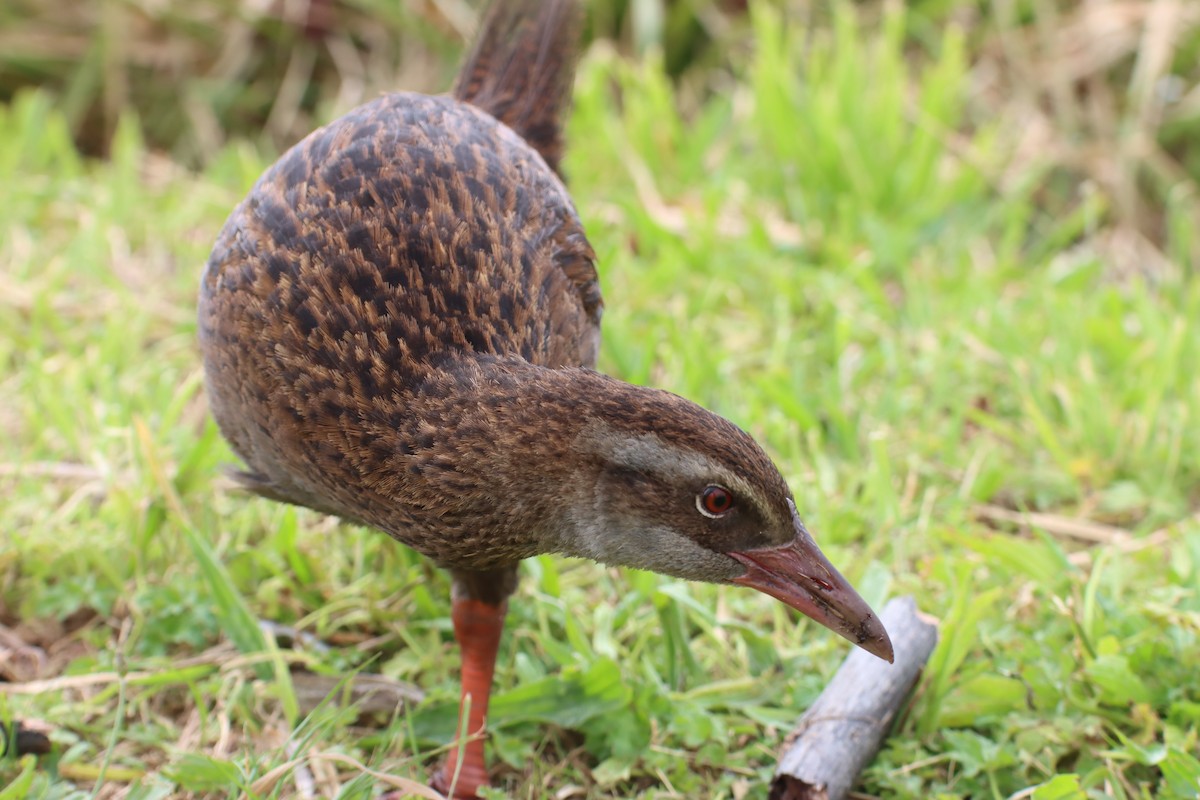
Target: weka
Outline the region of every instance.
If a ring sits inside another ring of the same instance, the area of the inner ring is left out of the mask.
[[[264,173],[224,226],[204,272],[199,303],[199,326],[211,411],[247,470],[238,474],[245,486],[263,496],[311,508],[383,530],[450,571],[453,585],[453,626],[462,654],[462,696],[469,704],[463,765],[451,754],[434,785],[466,798],[487,782],[482,735],[504,614],[521,559],[555,552],[694,580],[750,586],[779,599],[875,654],[891,660],[891,645],[876,616],[818,550],[799,518],[787,485],[760,446],[732,423],[668,392],[628,384],[595,372],[602,304],[592,250],[559,174],[562,120],[573,80],[580,11],[568,1],[501,0],[492,8],[451,97],[401,93],[378,98],[309,135]]]

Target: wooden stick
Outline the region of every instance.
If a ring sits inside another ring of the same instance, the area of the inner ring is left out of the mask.
[[[895,648],[895,661],[892,665],[858,648],[852,650],[827,687],[802,717],[787,739],[768,800],[844,800],[862,770],[878,752],[891,725],[937,643],[937,620],[919,612],[911,595],[888,601],[880,616]]]

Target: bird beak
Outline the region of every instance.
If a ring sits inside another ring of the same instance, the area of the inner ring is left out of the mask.
[[[747,567],[744,576],[732,579],[732,583],[750,587],[776,598],[871,653],[889,662],[894,660],[892,644],[879,618],[846,580],[827,560],[797,516],[793,514],[796,533],[792,542],[782,546],[726,553]]]

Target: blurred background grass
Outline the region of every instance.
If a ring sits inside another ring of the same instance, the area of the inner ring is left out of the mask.
[[[463,0],[279,0],[264,2],[219,0],[179,3],[126,0],[60,4],[18,0],[0,11],[0,99],[9,99],[24,86],[50,88],[60,99],[74,135],[87,152],[103,153],[123,112],[137,108],[149,142],[188,163],[203,164],[231,137],[255,139],[278,150],[311,130],[317,121],[333,118],[379,93],[402,87],[416,91],[439,92],[450,84],[460,51],[475,29],[482,3]],[[704,65],[722,66],[721,49],[746,38],[745,3],[605,2],[590,3],[588,38],[614,39],[641,53],[661,47],[669,73],[679,75]]]
[[[186,3],[157,0],[10,0],[0,8],[0,103],[33,86],[51,92],[83,152],[104,154],[121,117],[135,112],[149,144],[180,162],[201,168],[231,139],[247,139],[277,153],[318,125],[389,89],[441,91],[449,85],[460,49],[473,32],[481,3],[470,0],[196,0]],[[989,177],[1002,187],[1040,172],[1039,202],[1050,215],[1069,214],[1087,201],[1102,209],[1089,233],[1122,269],[1154,272],[1170,261],[1189,266],[1200,256],[1194,224],[1200,215],[1200,4],[1178,0],[973,0],[915,0],[907,5],[903,47],[909,59],[922,60],[949,24],[961,29],[966,37],[971,82],[966,111],[967,125],[997,123],[1011,140],[1010,160],[1003,172]],[[590,0],[588,35],[636,56],[660,52],[666,72],[676,81],[686,115],[714,93],[727,92],[752,40],[745,0]],[[830,28],[831,13],[826,2],[773,3],[811,35],[797,46],[809,47]],[[856,3],[863,17],[880,17],[887,2]]]

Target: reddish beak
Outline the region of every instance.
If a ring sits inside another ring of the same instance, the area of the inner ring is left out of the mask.
[[[838,571],[829,563],[797,516],[793,515],[796,531],[795,539],[790,543],[778,547],[726,553],[746,566],[746,573],[731,582],[750,587],[776,598],[871,653],[889,662],[893,662],[893,648],[887,633],[878,617]]]

